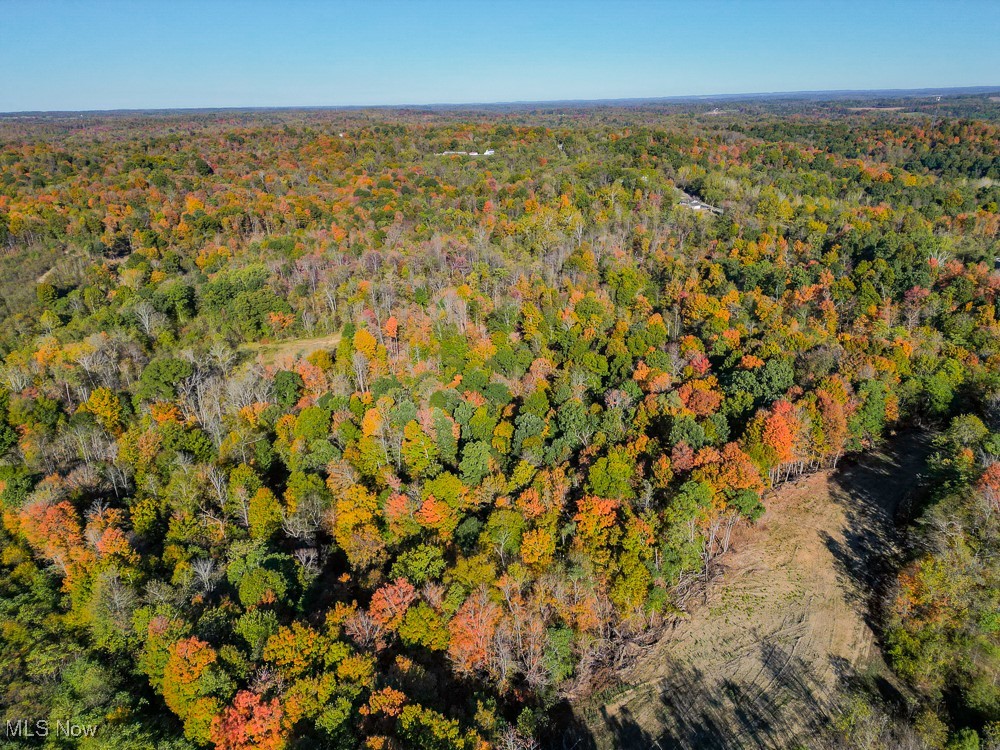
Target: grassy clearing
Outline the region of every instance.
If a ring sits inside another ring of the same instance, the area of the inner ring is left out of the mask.
[[[342,338],[340,332],[317,337],[292,339],[274,342],[254,342],[245,346],[246,350],[256,355],[259,361],[266,365],[270,365],[305,357],[319,350],[336,348]]]

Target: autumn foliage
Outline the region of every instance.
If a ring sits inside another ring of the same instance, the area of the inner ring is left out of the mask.
[[[0,654],[11,716],[56,715],[71,697],[106,722],[108,747],[518,748],[563,738],[543,714],[564,695],[583,695],[624,646],[660,632],[748,525],[767,515],[775,488],[877,447],[895,430],[941,431],[927,507],[929,542],[906,565],[892,603],[889,659],[932,711],[963,701],[946,723],[997,721],[995,527],[1000,511],[998,448],[1000,136],[992,103],[968,98],[873,112],[821,102],[752,103],[705,117],[671,105],[537,111],[321,111],[130,114],[0,118],[0,600]]]

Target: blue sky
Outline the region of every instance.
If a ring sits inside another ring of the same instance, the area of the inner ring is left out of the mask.
[[[347,2],[212,0],[50,2],[46,0],[0,0],[0,111],[189,107],[408,104],[616,98],[783,91],[1000,85],[1000,2],[988,1],[714,0],[663,1],[581,0],[469,2],[427,0]]]

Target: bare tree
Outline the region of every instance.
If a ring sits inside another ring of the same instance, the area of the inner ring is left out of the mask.
[[[179,593],[170,584],[165,581],[154,579],[147,582],[143,595],[143,601],[148,604],[154,607],[176,602],[179,597]]]
[[[133,614],[136,606],[137,598],[135,592],[122,578],[118,570],[113,568],[101,573],[97,581],[94,604],[97,610],[108,625],[120,633],[125,633],[131,630]]]
[[[283,529],[288,536],[310,545],[314,544],[316,540],[316,535],[323,521],[324,512],[325,508],[321,498],[310,494],[300,500],[296,504],[294,512],[287,514],[282,524]]]
[[[306,578],[311,579],[316,577],[320,571],[319,558],[318,551],[314,548],[309,547],[296,549],[293,554],[294,558],[298,561],[304,572]]]
[[[3,368],[2,372],[4,381],[12,392],[19,393],[31,384],[31,376],[25,368],[16,365],[12,365]]]
[[[149,302],[143,300],[133,305],[131,312],[138,322],[140,327],[146,335],[152,337],[165,320],[163,314],[157,311]]]
[[[203,592],[209,593],[214,588],[217,582],[217,577],[216,564],[212,559],[206,558],[202,558],[196,560],[191,563],[191,569],[195,579]]]
[[[378,649],[384,644],[385,630],[383,626],[376,621],[365,611],[359,610],[349,617],[345,623],[345,632],[356,644],[365,649]]]
[[[355,382],[359,391],[368,392],[368,357],[362,352],[355,351],[352,357],[352,362],[355,378]]]
[[[237,359],[236,353],[229,345],[222,341],[216,341],[212,345],[209,351],[211,357],[222,373],[227,375],[231,370]]]
[[[225,472],[213,465],[208,467],[205,473],[206,477],[214,491],[220,507],[225,506],[228,495],[228,482]]]
[[[243,370],[239,375],[229,377],[225,382],[226,406],[235,411],[254,404],[269,401],[272,397],[271,383],[265,378],[259,367],[255,366]]]
[[[537,750],[541,747],[535,739],[529,736],[524,735],[514,727],[508,725],[501,730],[498,737],[496,745],[497,750]]]

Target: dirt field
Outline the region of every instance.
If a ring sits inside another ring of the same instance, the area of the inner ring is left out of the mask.
[[[893,519],[898,507],[915,492],[929,448],[927,439],[910,433],[895,439],[889,451],[870,456],[857,464],[810,476],[771,495],[767,512],[757,526],[742,533],[723,562],[725,570],[690,613],[637,661],[624,676],[623,683],[575,709],[590,736],[574,745],[579,748],[699,748],[822,748],[821,736],[843,687],[858,675],[870,675],[889,693],[894,689],[872,630],[874,592],[894,568],[898,541]]]

